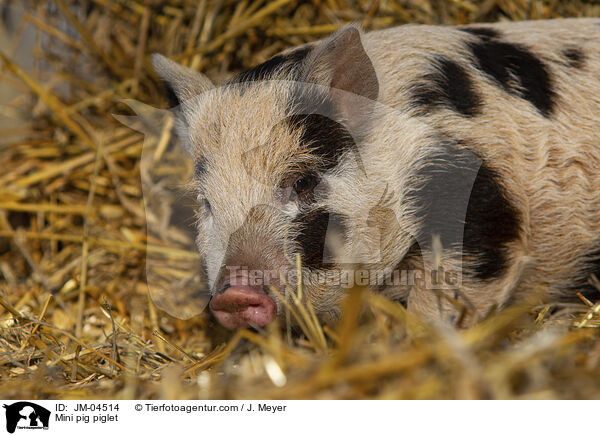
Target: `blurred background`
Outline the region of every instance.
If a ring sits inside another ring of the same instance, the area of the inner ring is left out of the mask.
[[[562,308],[516,308],[478,328],[446,336],[407,317],[402,308],[358,291],[351,293],[347,308],[368,304],[372,312],[369,324],[359,326],[355,317],[347,316],[336,331],[313,326],[294,339],[275,331],[228,333],[215,329],[204,314],[185,320],[170,317],[149,299],[146,263],[151,255],[163,263],[155,282],[168,293],[170,283],[185,280],[198,261],[189,231],[192,222],[164,204],[144,204],[142,180],[153,186],[182,186],[192,167],[179,160],[168,117],[158,116],[150,127],[131,118],[116,118],[136,114],[123,100],[135,100],[156,108],[166,108],[161,86],[149,63],[149,55],[156,51],[208,75],[216,84],[286,48],[324,37],[346,23],[360,21],[367,31],[410,23],[455,24],[568,17],[600,17],[600,2],[579,0],[363,0],[264,1],[260,0],[3,0],[0,9],[0,397],[80,398],[309,398],[598,398],[600,347],[595,328],[598,309],[590,302]],[[144,174],[140,165],[145,140],[151,147],[153,174]],[[166,202],[191,205],[183,190],[166,197]],[[517,352],[507,346],[515,341],[522,345]],[[157,233],[146,231],[150,222]]]

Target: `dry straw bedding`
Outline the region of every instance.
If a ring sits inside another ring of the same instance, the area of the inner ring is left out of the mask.
[[[86,0],[2,2],[5,38],[0,46],[0,82],[2,90],[0,140],[0,395],[4,398],[536,398],[599,398],[600,390],[599,306],[590,301],[552,307],[523,304],[494,315],[471,329],[454,331],[424,324],[406,314],[404,308],[358,288],[349,293],[342,322],[336,327],[320,327],[307,308],[291,307],[303,327],[293,336],[277,328],[228,334],[213,327],[205,316],[179,321],[156,308],[147,296],[145,260],[148,252],[185,259],[193,258],[188,236],[165,224],[160,238],[147,237],[140,174],[143,134],[125,127],[111,115],[132,113],[120,100],[135,99],[156,107],[165,107],[159,83],[149,66],[149,53],[160,52],[201,71],[217,82],[264,60],[284,48],[320,38],[346,22],[359,20],[369,30],[407,23],[463,24],[478,21],[518,20],[578,16],[600,16],[600,6],[591,1],[484,0],[306,1]],[[162,144],[157,156],[168,172],[171,152],[170,130],[162,125],[156,142]],[[367,319],[358,324],[358,307],[367,307]],[[182,174],[190,168],[171,168],[171,174]]]

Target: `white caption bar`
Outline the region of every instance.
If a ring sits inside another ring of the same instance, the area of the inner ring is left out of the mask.
[[[175,431],[179,434],[216,434],[305,435],[335,435],[341,433],[370,435],[376,431],[380,434],[435,435],[506,435],[511,433],[555,435],[576,434],[588,434],[593,431],[594,422],[584,418],[596,416],[598,401],[328,401],[56,401],[0,400],[4,407],[0,424],[0,434],[31,435],[47,436],[52,434],[86,436],[136,433],[146,435],[170,435]]]

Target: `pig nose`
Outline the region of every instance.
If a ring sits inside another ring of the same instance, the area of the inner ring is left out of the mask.
[[[209,306],[217,321],[230,330],[252,326],[264,327],[274,320],[277,310],[275,302],[265,293],[260,290],[250,286],[244,285],[226,285],[222,291],[211,299]]]

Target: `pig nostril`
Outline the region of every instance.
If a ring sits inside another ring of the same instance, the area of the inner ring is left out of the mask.
[[[231,287],[231,284],[230,283],[226,283],[218,292],[220,294],[224,293],[227,289]]]
[[[210,303],[210,308],[218,322],[227,328],[232,329],[257,326],[263,327],[270,323],[277,316],[277,307],[275,302],[259,288],[254,288],[247,286],[228,285],[226,291],[213,296]]]

